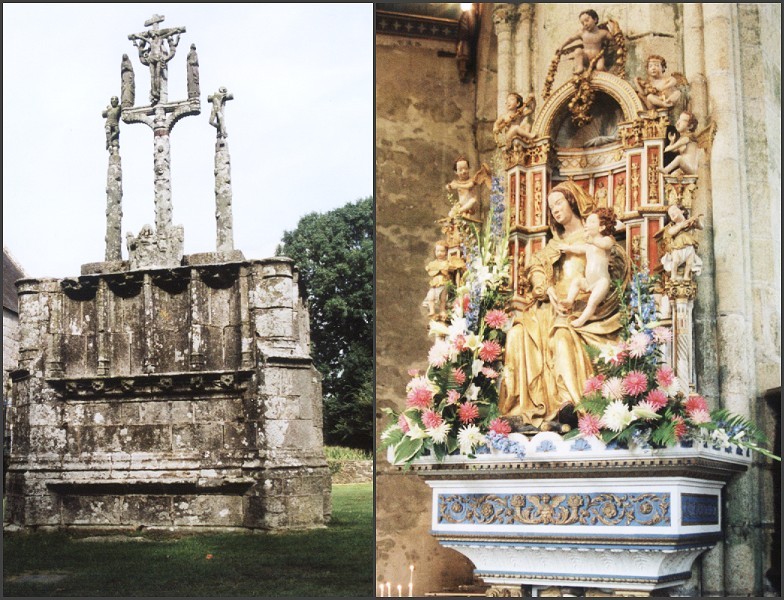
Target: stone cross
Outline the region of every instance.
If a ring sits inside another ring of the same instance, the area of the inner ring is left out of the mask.
[[[150,69],[151,82],[150,99],[151,105],[168,102],[168,71],[167,64],[175,55],[180,35],[186,31],[185,27],[180,27],[161,29],[157,26],[165,19],[160,15],[154,15],[149,20],[145,21],[145,26],[152,29],[136,34],[129,34],[128,38],[132,41],[138,50],[140,62]]]

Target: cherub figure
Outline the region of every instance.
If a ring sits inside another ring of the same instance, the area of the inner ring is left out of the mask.
[[[454,163],[456,178],[446,185],[447,191],[451,192],[456,191],[458,195],[458,202],[450,209],[449,217],[461,217],[467,221],[480,222],[478,217],[479,199],[479,184],[489,184],[491,176],[489,167],[484,162],[472,178],[469,171],[470,167],[468,160],[460,156]]]
[[[700,215],[690,218],[688,211],[684,206],[677,204],[669,205],[667,212],[668,218],[664,228],[663,237],[665,253],[661,259],[663,269],[670,273],[671,280],[690,280],[692,273],[699,275],[702,269],[702,261],[696,253],[699,244],[692,230],[698,229],[702,231],[703,227]],[[683,275],[679,274],[680,265],[683,265]]]
[[[561,304],[569,310],[573,305],[579,292],[590,292],[586,306],[579,317],[571,321],[572,327],[579,327],[585,324],[594,314],[597,307],[610,291],[611,283],[609,272],[610,249],[615,242],[613,235],[616,221],[614,212],[608,208],[597,208],[586,219],[584,225],[586,240],[584,244],[571,244],[563,246],[562,251],[586,255],[585,277],[573,279],[565,301]]]
[[[685,82],[681,74],[665,75],[667,65],[666,60],[661,56],[656,54],[648,56],[646,63],[647,79],[638,77],[634,79],[638,89],[638,95],[648,110],[654,110],[658,108],[671,108],[681,99],[681,91],[677,88]]]
[[[594,63],[593,70],[600,71],[606,71],[605,52],[606,48],[612,43],[613,37],[609,30],[599,26],[599,17],[595,10],[587,9],[578,14],[581,28],[564,42],[558,50],[559,55],[565,53],[569,45],[579,40],[583,47],[576,47],[574,56],[575,64],[573,74],[581,74]]]
[[[529,142],[535,138],[530,134],[532,117],[536,104],[535,97],[532,92],[524,99],[519,93],[511,92],[507,97],[505,106],[507,110],[506,114],[498,117],[493,127],[494,138],[498,147],[511,146],[513,139],[517,137]]]
[[[683,111],[676,122],[675,127],[680,137],[677,137],[675,133],[670,133],[668,137],[670,144],[664,148],[664,152],[675,152],[679,154],[676,158],[663,168],[659,166],[658,171],[667,175],[677,170],[676,174],[692,175],[697,174],[699,145],[694,136],[698,121],[694,114],[688,111]]]
[[[425,268],[430,278],[429,283],[430,288],[422,304],[428,308],[428,316],[435,319],[445,320],[447,316],[446,308],[447,298],[447,286],[451,280],[452,265],[448,259],[448,251],[447,244],[444,240],[440,240],[435,244],[434,251],[435,259],[427,263]]]

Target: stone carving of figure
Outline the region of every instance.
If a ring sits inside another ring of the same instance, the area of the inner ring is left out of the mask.
[[[606,207],[596,209],[586,218],[584,226],[585,236],[585,241],[565,245],[561,251],[585,255],[585,276],[581,278],[573,278],[563,305],[566,309],[571,309],[579,292],[589,292],[590,294],[585,307],[579,317],[569,323],[575,328],[580,327],[593,317],[599,304],[607,295],[611,287],[609,271],[610,250],[615,243],[614,234],[616,218],[614,212]]]
[[[609,30],[599,26],[599,16],[592,8],[580,12],[579,19],[581,28],[564,42],[558,50],[559,54],[563,53],[573,42],[581,41],[583,47],[577,47],[574,51],[574,64],[573,74],[580,74],[587,70],[595,59],[594,71],[606,71],[605,56],[606,48],[612,43],[613,37]]]
[[[578,294],[571,308],[563,303],[573,282],[586,276],[586,261],[584,255],[566,249],[569,245],[585,241],[583,221],[594,209],[594,199],[576,184],[567,180],[554,187],[547,199],[553,236],[540,251],[533,255],[528,267],[523,273],[528,291],[523,297],[515,296],[512,302],[514,313],[513,325],[507,336],[504,375],[501,388],[499,406],[503,415],[520,417],[526,423],[535,427],[554,428],[554,421],[571,409],[581,398],[585,381],[593,375],[593,367],[584,345],[603,348],[617,341],[621,330],[619,290],[613,288],[597,305],[593,314],[582,327],[570,324],[586,307],[586,293]],[[614,242],[609,251],[609,273],[611,280],[629,281],[631,264],[623,248]]]
[[[188,98],[198,98],[200,94],[199,71],[199,62],[195,44],[191,44],[189,53],[187,57],[187,80]]]
[[[434,254],[435,258],[426,265],[426,270],[429,276],[429,290],[423,303],[428,309],[428,317],[435,318],[441,320],[446,320],[447,286],[451,279],[451,267],[448,258],[448,250],[446,241],[441,240],[435,243]]]
[[[648,110],[659,108],[671,108],[681,97],[679,86],[683,83],[677,75],[665,75],[667,63],[661,55],[649,55],[646,62],[647,78],[643,79],[639,77],[635,78],[635,82],[638,88],[638,95]]]
[[[689,218],[687,209],[681,205],[674,204],[668,207],[667,213],[668,217],[663,234],[664,247],[665,253],[662,257],[661,262],[665,271],[669,272],[672,280],[691,280],[691,274],[700,275],[702,268],[702,262],[696,252],[698,245],[694,230],[703,228],[700,216]],[[681,275],[680,266],[684,267]]]
[[[467,159],[460,157],[454,163],[456,178],[446,185],[447,191],[451,192],[456,191],[458,195],[458,202],[450,209],[449,217],[459,216],[468,221],[479,222],[478,214],[479,204],[479,189],[481,184],[489,184],[491,176],[489,167],[484,162],[475,175],[470,177],[470,166]]]
[[[685,111],[680,114],[675,126],[676,130],[681,137],[677,137],[675,133],[671,133],[668,137],[670,144],[664,148],[664,152],[674,152],[679,154],[676,158],[663,168],[659,167],[658,171],[664,174],[679,173],[686,175],[692,175],[697,174],[699,145],[695,138],[694,133],[698,124],[697,118],[691,112]]]
[[[220,87],[218,91],[212,95],[208,96],[208,101],[212,103],[212,110],[209,119],[209,124],[217,128],[217,136],[220,138],[226,138],[227,134],[225,126],[224,108],[226,101],[233,99],[233,95],[227,92],[227,87]]]
[[[150,101],[152,106],[166,99],[166,95],[168,76],[167,64],[175,55],[180,36],[185,31],[183,27],[162,29],[157,29],[158,23],[163,22],[163,17],[156,15],[145,23],[146,27],[152,25],[154,29],[138,34],[129,34],[129,38],[138,49],[139,57],[142,64],[149,67],[151,79]]]
[[[122,111],[122,107],[120,106],[118,97],[114,96],[110,99],[110,103],[102,113],[102,116],[106,119],[105,123],[106,139],[106,149],[111,151],[114,148],[119,148],[119,123]]]
[[[615,188],[614,193],[614,209],[617,215],[621,216],[625,213],[626,197],[626,188],[625,183],[623,179],[621,179]]]
[[[494,138],[498,147],[511,146],[513,138],[519,138],[529,142],[535,138],[530,133],[532,117],[536,104],[534,93],[529,94],[524,100],[520,94],[510,92],[507,97],[505,106],[507,113],[498,117],[493,127]]]
[[[124,107],[130,108],[134,106],[135,100],[135,76],[132,64],[127,54],[123,54],[121,65],[121,105]]]

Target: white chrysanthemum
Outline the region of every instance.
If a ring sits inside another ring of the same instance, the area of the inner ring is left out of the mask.
[[[665,392],[668,396],[673,397],[680,393],[685,393],[682,385],[678,377],[674,376],[671,384],[665,387],[661,387]]]
[[[622,399],[626,393],[623,381],[620,377],[613,377],[606,380],[602,386],[601,392],[603,397],[609,400],[618,401]]]
[[[619,432],[628,426],[635,418],[627,406],[621,400],[616,400],[609,405],[605,410],[601,420],[605,426],[615,432]]]
[[[413,389],[426,389],[431,391],[435,393],[439,391],[439,388],[425,375],[413,378],[407,383],[406,391],[409,392]]]
[[[427,428],[426,431],[428,435],[432,438],[435,443],[444,443],[450,430],[450,425],[446,422],[442,422],[440,425],[434,428]]]
[[[442,367],[446,362],[450,352],[450,344],[448,341],[439,339],[435,341],[429,351],[428,358],[429,364],[435,367]]]
[[[472,362],[471,369],[472,377],[476,377],[480,373],[484,367],[484,363],[481,359],[477,359]]]
[[[477,425],[469,424],[469,425],[462,426],[458,432],[458,442],[461,454],[471,454],[475,446],[483,442],[484,440],[484,436]]]
[[[412,439],[423,439],[427,437],[426,431],[420,427],[417,423],[409,421],[410,430],[405,434]]]
[[[474,384],[472,384],[466,389],[465,396],[469,401],[474,402],[477,400],[480,390],[480,388]]]
[[[632,412],[635,418],[644,419],[657,419],[661,416],[655,411],[653,406],[647,401],[643,401],[633,408]]]
[[[647,334],[643,332],[638,332],[631,337],[628,343],[628,349],[630,357],[639,358],[645,355],[651,340]]]
[[[661,326],[657,327],[653,330],[654,341],[661,344],[669,343],[672,339],[672,335],[671,331],[667,328]]]
[[[702,409],[692,410],[688,415],[689,419],[695,424],[702,424],[711,422],[711,417],[709,411]]]
[[[380,439],[383,441],[389,438],[393,432],[397,431],[401,429],[399,425],[396,424],[388,428],[381,434]]]

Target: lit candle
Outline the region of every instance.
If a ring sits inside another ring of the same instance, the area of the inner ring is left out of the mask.
[[[397,587],[398,593],[398,597],[402,597],[402,585],[398,584]]]
[[[382,583],[383,584],[379,584],[379,590],[380,592],[379,597],[384,597],[384,584]]]
[[[391,583],[387,581],[386,586],[387,597],[391,597]]]
[[[408,587],[409,597],[413,597],[413,580],[414,566],[412,563],[410,566],[410,577]]]

